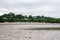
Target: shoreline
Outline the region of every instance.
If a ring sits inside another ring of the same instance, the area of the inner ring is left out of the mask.
[[[50,24],[53,25],[53,24],[56,25],[58,24],[59,26],[60,23],[50,23],[38,22],[3,22],[5,23],[0,23],[0,25],[21,25],[19,24],[24,25],[37,25],[41,24],[42,25],[47,25],[45,24],[50,25]]]

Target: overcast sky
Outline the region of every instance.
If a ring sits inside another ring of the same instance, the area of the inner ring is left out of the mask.
[[[60,17],[60,0],[0,0],[0,15],[4,14],[5,13],[13,12],[17,14],[20,14],[18,13],[25,15],[34,15],[32,16],[37,15],[43,15],[51,17]]]

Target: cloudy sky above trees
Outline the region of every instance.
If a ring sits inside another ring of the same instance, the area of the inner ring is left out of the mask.
[[[30,15],[34,15],[32,16],[37,15],[43,15],[53,17],[60,17],[60,0],[0,0],[0,15],[4,14],[5,13],[13,12],[17,14]]]

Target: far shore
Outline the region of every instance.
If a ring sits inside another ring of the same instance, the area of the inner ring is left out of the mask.
[[[39,22],[3,22],[5,23],[0,23],[1,24],[13,24],[11,25],[16,24],[28,24],[26,25],[31,24],[60,24],[60,23],[51,23]]]

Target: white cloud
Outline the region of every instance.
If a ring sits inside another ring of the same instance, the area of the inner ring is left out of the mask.
[[[1,14],[10,12],[21,13],[25,15],[43,15],[53,17],[60,17],[60,0],[0,0],[0,12]]]
[[[2,0],[2,2],[10,4],[12,4],[16,2],[15,0]]]

